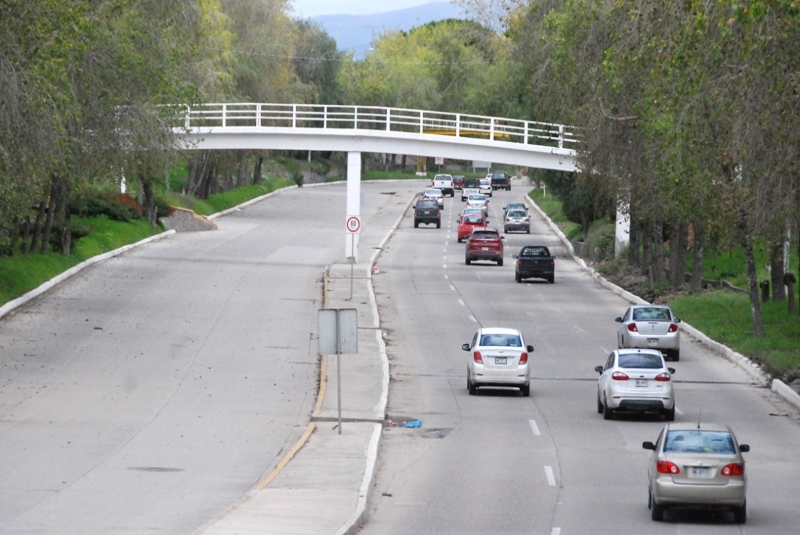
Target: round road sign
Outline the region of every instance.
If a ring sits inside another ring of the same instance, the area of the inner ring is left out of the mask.
[[[359,216],[348,216],[346,223],[346,228],[349,233],[359,233],[361,224]]]

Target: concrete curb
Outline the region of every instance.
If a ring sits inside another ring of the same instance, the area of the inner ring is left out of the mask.
[[[13,310],[22,305],[41,295],[65,280],[90,266],[128,251],[135,248],[169,236],[175,233],[175,230],[169,230],[156,235],[102,254],[91,258],[77,265],[47,281],[36,288],[11,301],[0,307],[0,318],[2,318]]]
[[[772,380],[772,389],[793,405],[800,407],[800,395],[780,381],[773,379],[761,370],[759,366],[750,359],[726,346],[713,340],[697,329],[685,322],[681,322],[681,329],[688,334],[740,367],[763,386],[768,386]],[[571,257],[600,284],[614,293],[633,303],[640,304],[647,304],[647,301],[610,282],[590,267],[581,259],[575,255],[574,249],[564,234],[538,206],[527,193],[525,199],[548,224],[550,228],[554,231],[567,248]],[[776,381],[779,385],[775,386]]]

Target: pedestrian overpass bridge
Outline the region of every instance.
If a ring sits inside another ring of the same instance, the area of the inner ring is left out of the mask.
[[[479,161],[553,170],[576,171],[576,147],[578,140],[574,129],[563,125],[475,115],[387,107],[297,104],[216,103],[194,105],[178,108],[172,127],[179,147],[189,150],[261,150],[336,151],[348,153],[347,168],[347,229],[346,252],[348,258],[357,261],[357,232],[350,225],[354,219],[360,221],[361,152],[366,152],[449,158],[458,160]]]
[[[225,149],[294,150],[389,153],[487,162],[555,170],[574,171],[577,139],[574,130],[563,125],[465,114],[383,107],[281,104],[228,103],[224,104],[201,104],[186,107],[173,125],[174,134],[183,148],[204,150]]]

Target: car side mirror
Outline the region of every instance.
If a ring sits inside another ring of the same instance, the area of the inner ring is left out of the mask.
[[[670,373],[671,374],[675,374],[676,370],[673,368],[669,367],[668,370]]]
[[[655,446],[652,442],[648,441],[646,441],[642,443],[643,450],[644,449],[651,450],[655,451]]]
[[[470,344],[467,343],[462,345],[462,350],[466,351],[470,351]]]
[[[505,236],[501,236],[500,238],[501,240],[505,240]]]
[[[623,321],[621,317],[617,317],[616,319],[615,317],[615,322],[620,323],[624,322]]]
[[[530,345],[527,345],[526,348],[528,352],[534,352],[534,346]]]
[[[675,317],[674,320],[675,323],[681,323],[681,320],[679,318]]]
[[[512,255],[512,259],[517,259],[520,257],[517,255]]]
[[[750,450],[750,446],[747,444],[740,444],[739,447],[739,451],[743,453],[745,452],[749,452]]]
[[[602,375],[603,371],[603,366],[599,365],[597,366],[595,366],[594,369],[597,373]]]

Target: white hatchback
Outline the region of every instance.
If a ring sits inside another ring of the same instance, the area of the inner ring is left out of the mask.
[[[467,199],[466,203],[466,207],[471,208],[479,208],[483,211],[484,215],[488,216],[488,200],[484,194],[470,194]]]
[[[604,419],[612,419],[615,411],[653,412],[663,414],[665,421],[673,421],[675,416],[675,400],[671,375],[675,373],[675,369],[666,367],[663,356],[660,351],[647,349],[619,349],[611,352],[604,365],[593,368],[600,374],[597,389],[597,412],[603,414]]]
[[[521,332],[517,329],[497,327],[493,328],[482,328],[477,331],[470,343],[461,345],[463,350],[471,353],[467,365],[467,387],[470,395],[474,395],[478,387],[514,387],[520,389],[524,397],[528,397],[530,393],[530,386],[529,353],[534,351],[533,345],[526,345]]]
[[[437,188],[427,188],[423,194],[422,199],[435,199],[439,205],[440,208],[442,208],[444,204],[444,196],[442,190]]]

